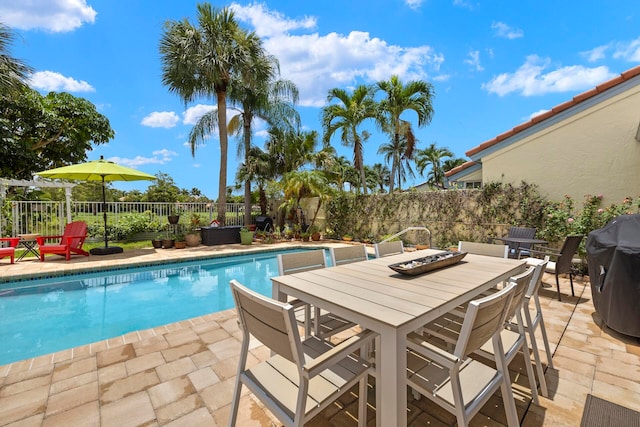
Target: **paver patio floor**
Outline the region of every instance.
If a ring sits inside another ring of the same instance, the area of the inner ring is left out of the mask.
[[[241,336],[234,310],[227,310],[152,329],[134,332],[112,339],[18,362],[0,367],[0,426],[223,426],[227,424],[239,353]],[[586,397],[589,393],[640,412],[640,340],[619,334],[602,325],[592,305],[589,283],[575,281],[576,297],[570,297],[569,282],[561,284],[563,301],[556,301],[555,286],[541,289],[541,300],[553,355],[554,369],[546,369],[546,377],[550,390],[549,398],[540,397],[540,405],[531,404],[527,378],[518,356],[511,365],[518,411],[524,426],[579,426]],[[53,260],[42,263],[35,260],[0,266],[0,278],[26,274],[34,275],[73,270],[85,271],[111,265],[129,263],[138,264],[231,253],[248,249],[237,244],[223,247],[201,247],[183,250],[138,250],[115,256],[97,257],[76,257],[70,262]],[[355,426],[356,396],[348,392],[337,404],[327,409],[309,424],[317,426]],[[410,397],[408,419],[411,426],[455,424],[454,418],[438,409],[425,398],[415,400]],[[280,425],[245,390],[241,403],[238,426],[263,426]],[[505,423],[501,399],[495,396],[472,421],[472,425],[500,426]],[[268,351],[256,341],[251,350],[250,364],[268,357]],[[375,426],[375,408],[370,406],[368,424]],[[373,380],[368,397],[371,404],[375,402]],[[553,276],[545,275],[545,283],[554,283]],[[287,245],[268,245],[274,249],[283,249]],[[250,250],[260,249],[260,245],[253,245]]]

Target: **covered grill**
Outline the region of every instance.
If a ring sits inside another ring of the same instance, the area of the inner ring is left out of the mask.
[[[589,234],[586,245],[589,272],[593,301],[596,310],[607,326],[614,330],[624,334],[640,338],[640,215],[622,215],[609,222],[606,226]]]
[[[257,230],[268,231],[272,231],[273,229],[273,220],[268,216],[257,216],[255,220]]]

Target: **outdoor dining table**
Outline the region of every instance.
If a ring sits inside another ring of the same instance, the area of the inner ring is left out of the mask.
[[[436,250],[425,250],[418,252],[407,252],[393,256],[272,278],[273,297],[284,302],[288,295],[299,299],[352,321],[379,334],[379,339],[376,346],[376,402],[378,427],[407,426],[406,339],[408,334],[461,304],[474,298],[487,289],[525,270],[525,261],[468,254],[463,260],[453,265],[416,276],[403,275],[390,269],[387,265],[411,260],[440,252]]]

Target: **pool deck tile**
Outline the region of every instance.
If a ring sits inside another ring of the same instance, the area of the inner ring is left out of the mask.
[[[17,362],[0,367],[0,426],[180,426],[227,426],[241,340],[235,310],[231,309],[147,330],[131,332],[123,336]],[[590,393],[640,412],[640,340],[616,333],[603,325],[593,307],[588,283],[576,281],[576,297],[564,296],[560,303],[551,287],[541,289],[541,297],[555,368],[547,368],[545,374],[550,391],[549,398],[540,397],[540,405],[531,404],[528,380],[520,374],[514,387],[517,409],[523,426],[579,426],[586,395]],[[0,281],[25,276],[46,276],[62,271],[81,271],[174,261],[257,250],[260,246],[229,245],[215,248],[201,247],[183,250],[161,250],[145,249],[127,252],[121,257],[74,257],[71,262],[53,258],[43,263],[35,260],[0,266]],[[340,398],[340,404],[330,407],[310,422],[310,426],[356,426],[357,401],[351,392]],[[450,425],[455,422],[451,415],[437,408],[424,398],[417,400],[410,397],[408,404],[408,425]],[[280,425],[258,400],[243,388],[237,426],[265,426]],[[505,422],[501,399],[495,395],[472,423],[501,427]],[[248,363],[254,364],[269,357],[269,350],[256,341],[251,341]],[[369,395],[368,426],[375,426],[375,380],[371,380]],[[515,373],[523,373],[519,357],[509,368]],[[284,249],[288,245],[269,245],[268,249]],[[554,283],[554,277],[545,275],[545,283]],[[564,292],[568,290],[568,279],[561,284]]]

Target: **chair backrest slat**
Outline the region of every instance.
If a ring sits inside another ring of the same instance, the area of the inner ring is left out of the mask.
[[[523,304],[524,298],[533,278],[536,267],[530,266],[524,273],[514,276],[509,279],[509,283],[515,283],[514,293],[507,313],[506,320],[509,320],[513,318],[517,310],[519,310]]]
[[[298,329],[291,326],[296,323],[292,306],[288,304],[269,299],[241,285],[237,281],[231,280],[231,286],[236,305],[241,326],[245,332],[252,335],[270,349],[293,363],[297,363],[294,353],[294,346],[290,339],[290,334],[296,334]]]
[[[457,344],[454,353],[457,357],[464,358],[484,345],[496,333],[503,328],[507,312],[512,299],[515,288],[515,283],[508,283],[510,284],[500,291],[484,298],[470,302],[463,323]]]
[[[65,227],[64,233],[63,234],[62,243],[64,243],[65,238],[71,236],[85,236],[85,237],[77,237],[70,240],[70,248],[80,248],[86,237],[87,231],[87,224],[82,221],[73,221],[75,222],[68,223]]]
[[[335,266],[351,263],[353,262],[364,261],[368,259],[367,253],[365,245],[352,245],[348,246],[335,248],[333,247],[330,248],[332,263]]]
[[[542,278],[545,271],[550,258],[549,256],[545,256],[543,260],[532,258],[531,257],[527,264],[535,268],[533,276],[531,280],[531,284],[527,290],[525,296],[529,298],[537,294],[542,283]]]
[[[467,252],[473,254],[497,257],[506,258],[508,257],[508,252],[509,248],[508,245],[504,245],[485,243],[474,242],[464,241],[460,241],[458,245],[458,250],[461,252]]]
[[[278,266],[280,275],[285,275],[307,271],[326,267],[326,261],[324,248],[323,249],[315,250],[278,255]]]
[[[567,273],[571,270],[572,264],[572,260],[574,255],[577,251],[580,244],[584,236],[582,235],[571,235],[566,237],[557,260],[556,263],[556,273],[561,274]]]
[[[375,250],[376,258],[379,258],[392,255],[404,253],[403,241],[388,241],[390,242],[376,243],[375,246]]]

